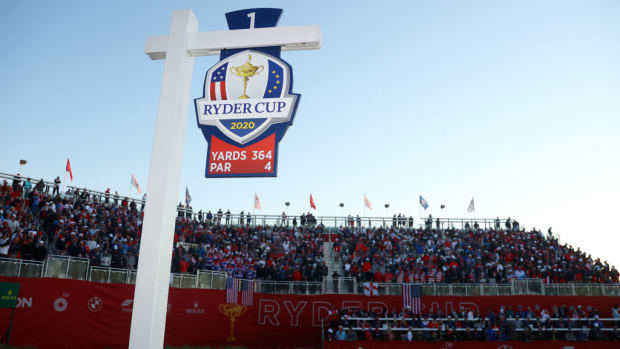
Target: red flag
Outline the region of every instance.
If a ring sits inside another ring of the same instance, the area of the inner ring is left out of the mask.
[[[313,199],[312,194],[310,194],[310,206],[312,209],[316,209],[316,206]]]
[[[72,172],[70,163],[69,159],[67,159],[66,170],[68,173],[69,171],[71,182],[73,179]]]

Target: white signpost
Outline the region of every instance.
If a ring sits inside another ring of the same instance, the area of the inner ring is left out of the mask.
[[[138,269],[134,298],[129,347],[133,349],[142,348],[163,348],[164,339],[171,260],[178,193],[181,171],[188,105],[191,101],[190,92],[194,56],[218,55],[222,49],[229,49],[274,46],[281,46],[283,50],[320,49],[320,27],[316,25],[232,30],[202,33],[198,32],[198,21],[191,9],[173,11],[169,35],[148,37],[145,52],[152,60],[165,59],[163,78],[158,110],[148,182],[148,194],[142,230]]]

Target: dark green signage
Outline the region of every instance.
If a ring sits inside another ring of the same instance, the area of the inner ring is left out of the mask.
[[[15,308],[17,304],[17,301],[20,285],[19,283],[0,282],[0,308]]]

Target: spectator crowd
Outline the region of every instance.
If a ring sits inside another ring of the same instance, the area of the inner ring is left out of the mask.
[[[617,328],[620,323],[620,308],[616,304],[611,310],[611,317],[607,318],[602,317],[600,311],[593,307],[555,305],[548,309],[537,306],[533,308],[519,305],[515,308],[503,306],[496,310],[489,309],[483,316],[472,309],[463,308],[448,315],[442,312],[417,314],[406,308],[399,312],[393,310],[390,314],[386,310],[377,312],[358,309],[341,309],[337,317],[326,324],[324,335],[327,341],[354,341],[358,340],[373,341],[421,341],[483,340],[491,341],[521,340],[527,342],[535,340],[562,340],[573,341],[620,340],[620,333]]]
[[[48,253],[89,259],[92,266],[104,266],[133,269],[137,267],[139,246],[142,224],[142,204],[139,211],[136,202],[114,195],[109,195],[109,190],[101,197],[96,197],[85,191],[76,190],[61,196],[56,187],[50,195],[40,187],[33,188],[27,185],[30,181],[16,177],[11,185],[5,180],[0,188],[0,222],[2,236],[0,240],[0,256],[17,258],[41,260],[45,259]],[[233,226],[229,211],[225,216],[220,209],[216,215],[189,216],[180,210],[176,223],[174,237],[176,247],[172,252],[172,272],[183,273],[194,273],[198,270],[223,271],[237,278],[306,281],[321,281],[327,270],[323,258],[323,227],[312,224],[298,227],[268,226],[250,226],[251,215]],[[304,224],[312,218],[303,216]]]
[[[334,251],[343,265],[344,277],[355,277],[358,281],[428,283],[483,283],[492,282],[501,283],[513,279],[540,278],[549,283],[562,283],[571,282],[618,283],[619,274],[616,268],[571,246],[561,245],[549,230],[547,236],[535,229],[528,231],[519,228],[518,223],[508,222],[505,228],[500,228],[499,221],[494,228],[482,229],[476,225],[462,229],[444,228],[437,222],[437,228],[433,228],[427,219],[426,227],[418,229],[402,224],[396,224],[387,228],[348,227],[340,229],[338,240],[333,245]]]
[[[505,282],[511,279],[540,278],[550,283],[577,282],[618,283],[619,273],[613,266],[594,258],[577,248],[560,244],[550,231],[546,235],[539,231],[522,229],[516,221],[507,220],[503,227],[497,222],[493,228],[482,229],[476,224],[459,229],[442,226],[438,219],[434,228],[432,217],[427,219],[423,228],[413,228],[413,219],[399,214],[390,227],[364,228],[357,218],[338,230],[333,247],[335,260],[342,265],[345,277],[355,277],[359,281],[437,283],[466,283]],[[78,189],[64,193],[59,192],[59,177],[50,193],[42,180],[33,185],[30,178],[15,177],[11,182],[4,180],[0,189],[0,257],[42,260],[49,254],[88,258],[91,265],[133,269],[137,268],[144,205],[107,191],[99,196]],[[292,220],[283,213],[281,224],[261,225],[252,222],[252,215],[241,213],[234,223],[230,211],[192,214],[185,207],[177,217],[174,235],[175,247],[172,252],[172,273],[194,273],[198,270],[224,271],[236,277],[288,281],[321,281],[328,273],[323,254],[323,241],[328,235],[324,227],[309,213]]]

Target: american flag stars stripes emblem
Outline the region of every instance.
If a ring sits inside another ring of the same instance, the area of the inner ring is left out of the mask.
[[[421,285],[417,284],[403,284],[403,308],[408,307],[415,314],[421,313],[422,308],[421,299]]]
[[[228,63],[224,63],[221,67],[217,68],[211,75],[210,90],[210,100],[227,100],[226,87],[226,79]]]

